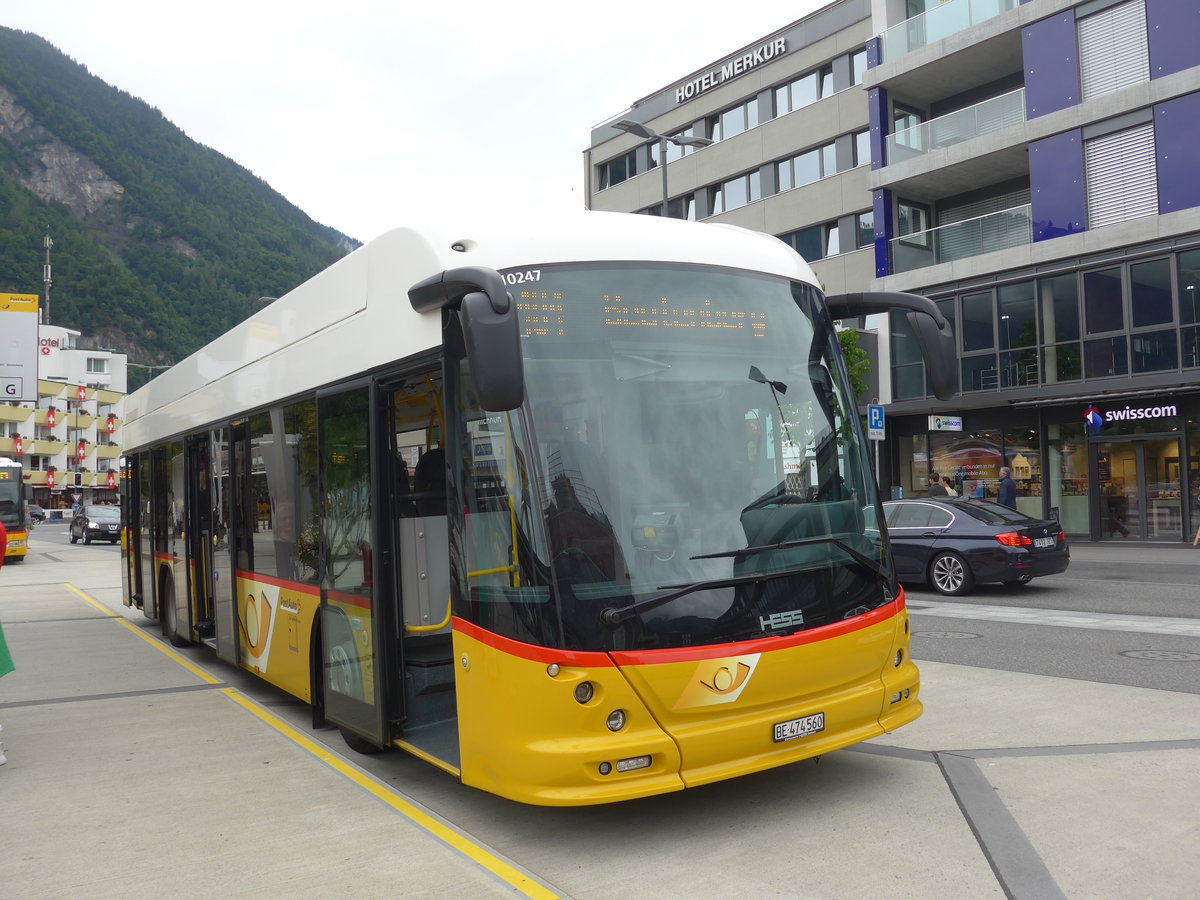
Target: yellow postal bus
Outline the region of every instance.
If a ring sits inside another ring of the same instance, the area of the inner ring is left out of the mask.
[[[312,705],[314,723],[336,724],[355,750],[400,748],[439,766],[466,784],[523,802],[550,805],[601,803],[674,791],[821,755],[899,727],[920,715],[919,674],[909,657],[908,617],[891,561],[859,421],[832,320],[904,306],[933,360],[945,362],[949,327],[928,300],[910,295],[822,296],[809,265],[777,239],[740,229],[621,214],[582,213],[538,224],[396,229],[365,245],[140,389],[128,401],[123,471],[126,597],[177,643],[198,643]]]

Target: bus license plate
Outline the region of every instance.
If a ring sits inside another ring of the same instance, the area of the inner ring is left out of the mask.
[[[774,724],[774,742],[783,742],[812,735],[823,731],[825,727],[825,716],[823,712]]]
[[[1053,547],[1055,543],[1055,537],[1040,537],[1034,539],[1034,546],[1038,548],[1044,548]]]

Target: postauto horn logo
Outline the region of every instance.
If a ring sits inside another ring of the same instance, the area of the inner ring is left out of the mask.
[[[1104,422],[1103,416],[1095,406],[1091,405],[1084,411],[1084,422],[1089,432],[1094,435],[1098,434],[1102,429]]]

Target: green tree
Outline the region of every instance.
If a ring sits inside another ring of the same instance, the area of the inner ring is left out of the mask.
[[[851,329],[846,329],[838,332],[838,338],[851,382],[851,386],[856,404],[861,404],[868,389],[867,379],[871,370],[869,355],[859,345],[858,331]]]

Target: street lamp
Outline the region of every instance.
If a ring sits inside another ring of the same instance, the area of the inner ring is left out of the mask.
[[[647,140],[657,140],[659,144],[659,162],[662,172],[663,217],[668,217],[668,205],[669,197],[667,175],[667,142],[683,147],[688,146],[699,148],[711,145],[714,141],[708,138],[681,135],[669,136],[659,134],[641,123],[626,119],[615,123],[614,128]]]

